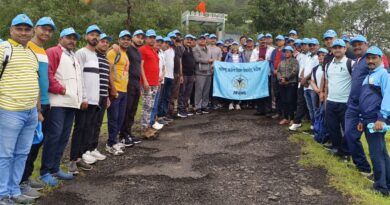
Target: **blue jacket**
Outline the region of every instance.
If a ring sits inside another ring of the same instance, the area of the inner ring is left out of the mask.
[[[359,105],[359,98],[361,93],[363,80],[364,80],[369,73],[369,69],[366,63],[366,57],[362,57],[360,60],[356,61],[356,62],[352,67],[353,72],[352,73],[352,79],[351,90],[348,101],[348,106],[353,108],[358,109]]]
[[[272,51],[271,56],[269,63],[270,69],[273,74],[274,69],[275,70],[274,66],[277,50],[278,52],[278,48],[276,48]],[[285,54],[286,53],[282,52],[282,56],[281,61],[285,60]]]
[[[372,122],[378,120],[385,121],[390,115],[390,75],[385,68],[381,65],[374,70],[369,72],[369,73],[365,78],[362,85],[359,101],[360,116],[364,121],[368,120]]]
[[[233,55],[230,51],[226,56],[225,61],[226,62],[233,62]],[[246,62],[245,59],[244,55],[241,51],[239,54],[239,62],[242,63]]]

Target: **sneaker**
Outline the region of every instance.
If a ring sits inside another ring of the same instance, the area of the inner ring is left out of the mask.
[[[57,186],[58,184],[58,180],[53,176],[49,173],[46,174],[42,176],[40,176],[40,180],[46,185],[52,187]]]
[[[292,124],[289,128],[290,131],[295,131],[303,125],[299,124],[294,124],[296,123]]]
[[[122,149],[124,149],[126,146],[124,143],[120,142],[119,141],[116,145],[120,147]]]
[[[77,167],[83,170],[88,171],[92,170],[93,167],[89,164],[85,162],[83,161],[85,160],[78,160],[80,161],[76,162]]]
[[[179,118],[187,118],[188,116],[186,113],[182,112],[178,112],[177,115]]]
[[[20,187],[22,194],[23,195],[28,198],[35,199],[36,199],[41,197],[41,195],[38,191],[34,189],[29,185],[28,181],[21,183]]]
[[[228,110],[229,109],[230,110],[234,110],[234,106],[232,102],[231,104],[230,102]]]
[[[169,123],[174,121],[174,119],[170,117],[166,116],[162,118],[164,119],[163,120]]]
[[[107,145],[106,146],[105,150],[109,153],[115,156],[117,156],[121,154],[118,150],[122,150],[121,149],[119,146],[116,146],[117,149],[114,148],[114,146],[111,146],[111,147]]]
[[[121,140],[121,144],[125,145],[124,146],[124,147],[121,146],[123,145],[118,145],[118,146],[123,148],[127,147],[133,147],[134,145],[134,144],[131,137],[127,136],[126,136]]]
[[[238,104],[237,103],[235,109],[237,110],[241,110],[241,106]]]
[[[102,154],[96,149],[91,152],[91,156],[92,156],[97,160],[101,161],[106,159],[106,156]]]
[[[131,134],[131,139],[134,144],[140,144],[142,141],[136,137],[132,135]]]
[[[68,168],[68,172],[73,174],[74,175],[80,174],[79,173],[79,169],[78,171],[77,163],[75,161],[71,161],[70,163],[69,161]]]
[[[67,173],[63,171],[60,169],[55,175],[58,179],[63,180],[73,180],[74,178],[73,174],[69,173]]]
[[[202,115],[203,114],[202,110],[198,109],[199,110],[196,110],[195,114],[198,115]]]
[[[207,109],[202,109],[201,112],[202,110],[202,114],[209,114],[211,112]]]
[[[95,157],[92,156],[90,151],[86,151],[88,152],[85,152],[82,156],[83,161],[88,164],[93,164],[97,162],[95,161],[97,161]]]
[[[44,183],[43,185],[40,181],[29,179],[28,182],[30,186],[34,189],[38,191],[43,189],[44,187]]]
[[[169,124],[169,123],[161,118],[157,120],[157,122],[165,126]]]
[[[189,118],[190,117],[194,115],[192,112],[186,112],[186,114]]]
[[[150,139],[154,138],[156,133],[153,128],[149,128],[145,129],[142,135],[142,137],[144,137],[146,139]]]
[[[165,126],[157,122],[156,122],[152,125],[153,129],[160,130]]]
[[[11,199],[8,197],[0,197],[0,205],[15,205],[15,202]]]
[[[124,154],[123,148],[121,148],[118,144],[114,144],[112,147],[120,154]]]
[[[27,196],[21,195],[17,195],[19,196],[12,196],[11,198],[14,203],[19,204],[32,204],[34,201],[34,199],[26,197]]]

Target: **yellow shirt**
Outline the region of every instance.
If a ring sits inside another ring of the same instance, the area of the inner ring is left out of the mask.
[[[122,92],[127,92],[129,65],[130,63],[128,58],[126,52],[121,49],[120,54],[121,52],[121,57],[117,64],[115,66],[114,64],[117,54],[114,50],[110,50],[107,54],[107,59],[111,65],[113,65],[112,69],[111,67],[111,72],[113,76],[114,81],[114,85],[117,91]]]
[[[31,109],[36,107],[38,95],[39,95],[38,70],[38,62],[36,57],[34,53],[29,48],[25,48],[20,44],[16,42],[11,39],[8,40],[12,46],[12,53],[11,58],[7,65],[2,77],[0,80],[0,108],[5,110],[12,111],[23,111]],[[3,45],[0,45],[0,61],[3,61],[4,50],[5,50]]]

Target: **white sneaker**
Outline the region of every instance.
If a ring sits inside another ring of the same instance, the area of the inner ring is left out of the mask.
[[[234,110],[234,106],[233,103],[230,103],[229,106],[229,110]]]
[[[123,154],[123,152],[117,145],[115,148],[115,145],[111,147],[106,144],[105,150],[111,154],[115,155],[113,156],[119,156],[117,155]],[[121,151],[116,150],[118,149]]]
[[[241,108],[239,104],[236,104],[236,108],[234,109],[238,110],[241,110]]]
[[[90,151],[88,151],[82,155],[82,158],[84,162],[88,164],[92,164],[96,163],[97,159],[92,156]]]
[[[165,126],[157,122],[155,122],[152,127],[152,128],[156,130],[160,130]]]
[[[95,150],[91,152],[91,156],[93,156],[97,160],[101,161],[106,159],[106,156],[102,154],[96,149]]]
[[[292,124],[289,128],[289,130],[294,131],[295,131],[303,125],[299,124],[294,124],[296,123]]]
[[[123,154],[124,152],[122,149],[121,144],[120,146],[118,142],[117,144],[113,145],[113,147],[119,154]]]
[[[124,143],[120,142],[116,143],[118,144],[114,144],[116,145],[121,149],[125,148],[126,146]]]

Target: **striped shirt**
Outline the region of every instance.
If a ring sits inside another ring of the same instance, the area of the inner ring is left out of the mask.
[[[108,97],[109,80],[109,76],[110,68],[108,60],[107,61],[106,55],[99,52],[97,52],[97,55],[99,63],[99,67],[100,83],[100,96],[103,97]]]
[[[20,44],[10,39],[7,41],[9,41],[12,46],[12,55],[10,60],[6,68],[0,81],[0,109],[11,111],[23,111],[31,109],[36,107],[38,95],[39,95],[38,70],[38,64],[37,59],[34,53],[29,48],[25,48]],[[0,58],[2,62],[4,52],[4,46],[0,44]]]

